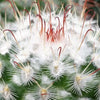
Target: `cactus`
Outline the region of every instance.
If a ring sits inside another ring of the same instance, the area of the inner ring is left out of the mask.
[[[100,41],[99,37],[100,29],[97,20],[94,20],[96,13],[93,9],[88,9],[87,6],[90,1],[85,0],[82,7],[79,3],[79,6],[81,6],[80,13],[81,14],[77,13],[76,9],[79,10],[79,8],[76,8],[76,3],[72,1],[67,3],[70,3],[70,5],[66,4],[65,8],[62,6],[57,8],[57,5],[52,1],[42,1],[45,7],[41,7],[39,0],[34,2],[30,5],[30,9],[25,9],[21,11],[18,8],[14,0],[7,0],[9,5],[12,10],[15,20],[16,21],[7,23],[6,19],[6,15],[4,24],[0,28],[0,100],[100,100],[100,69],[99,64],[100,66],[99,60],[100,62],[99,45]]]

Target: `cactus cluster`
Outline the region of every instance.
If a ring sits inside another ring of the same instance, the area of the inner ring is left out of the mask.
[[[100,71],[99,73],[100,67],[100,49],[99,45],[100,41],[100,29],[98,25],[96,20],[93,20],[96,15],[95,10],[91,9],[86,10],[86,4],[88,0],[85,0],[81,13],[78,16],[74,7],[74,3],[71,5],[66,5],[65,10],[62,5],[59,11],[54,3],[45,2],[45,5],[42,11],[39,2],[39,0],[32,3],[30,7],[30,11],[24,9],[21,13],[13,0],[7,0],[11,7],[16,21],[14,22],[7,23],[5,17],[5,23],[4,27],[0,26],[0,100],[100,100]],[[35,9],[33,12],[33,8]]]

